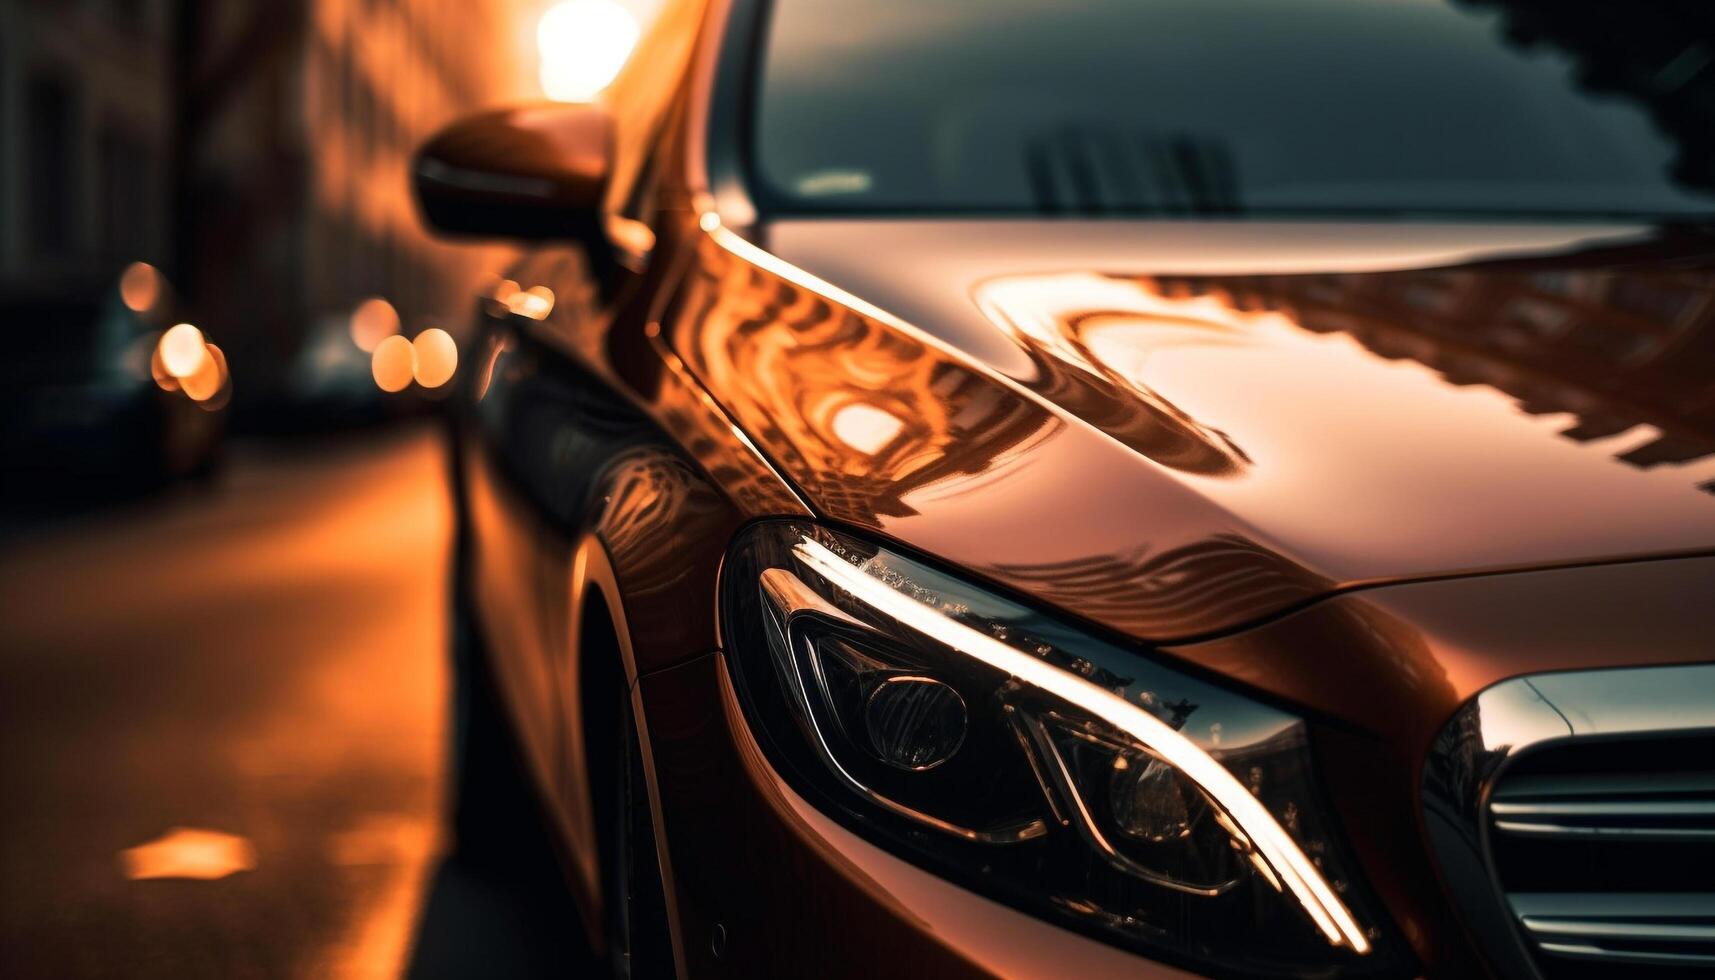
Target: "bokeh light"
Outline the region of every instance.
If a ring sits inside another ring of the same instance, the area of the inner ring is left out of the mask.
[[[160,361],[167,374],[182,380],[196,373],[209,358],[204,337],[199,329],[188,323],[178,323],[164,333],[158,346]]]
[[[398,334],[400,330],[400,318],[394,306],[384,298],[375,295],[364,300],[353,310],[350,323],[351,336],[357,347],[366,353],[373,353],[384,339]]]
[[[145,262],[133,262],[124,269],[119,280],[120,296],[126,307],[136,313],[144,313],[153,309],[160,300],[162,289],[161,275],[153,266]]]
[[[486,311],[492,316],[500,316],[509,311],[513,299],[520,291],[520,286],[516,281],[503,278],[496,283],[492,289],[487,292],[483,298]]]
[[[216,345],[206,343],[204,360],[195,372],[180,379],[183,389],[187,395],[197,402],[207,402],[220,393],[227,380],[227,368],[224,354]]]
[[[508,308],[513,314],[536,320],[544,320],[552,311],[555,301],[555,295],[551,289],[544,285],[535,285],[526,290],[512,293],[507,303]]]
[[[616,77],[639,38],[641,26],[633,13],[612,0],[562,0],[543,14],[537,26],[541,86],[547,98],[567,102],[589,102]]]
[[[418,384],[426,388],[437,388],[451,379],[456,371],[458,354],[456,342],[448,332],[439,328],[429,328],[418,334],[412,343],[415,356],[414,376]]]
[[[151,375],[156,384],[164,391],[170,392],[177,391],[180,387],[179,381],[166,369],[161,356],[161,346],[158,339],[161,335],[155,333],[152,347],[149,366]]]
[[[378,343],[372,354],[372,375],[378,387],[387,392],[402,391],[411,384],[415,373],[415,349],[411,341],[401,335],[395,334],[385,338]]]
[[[199,408],[211,413],[218,412],[225,408],[231,399],[233,388],[231,376],[223,352],[215,345],[209,344],[210,354],[217,364],[220,378],[220,383],[213,396],[195,402]]]

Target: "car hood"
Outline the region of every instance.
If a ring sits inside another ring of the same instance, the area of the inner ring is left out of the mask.
[[[704,337],[690,345],[713,390],[823,515],[870,528],[1141,639],[1161,641],[1219,634],[1351,585],[1715,550],[1715,241],[1698,232],[1625,227],[1102,221],[800,221],[769,224],[757,239],[782,264],[745,323],[765,359],[739,365]],[[772,338],[758,324],[785,322],[790,335]]]

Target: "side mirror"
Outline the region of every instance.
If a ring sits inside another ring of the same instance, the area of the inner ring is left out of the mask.
[[[593,262],[604,266],[612,253],[604,232],[603,209],[613,158],[613,126],[609,114],[597,105],[547,104],[480,113],[463,119],[436,134],[418,153],[412,169],[413,189],[425,220],[432,229],[447,235],[510,239],[578,241],[588,246]]]

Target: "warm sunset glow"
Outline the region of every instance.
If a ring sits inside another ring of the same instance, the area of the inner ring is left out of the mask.
[[[412,342],[415,356],[414,376],[417,382],[425,388],[436,388],[450,380],[456,370],[458,358],[457,345],[449,333],[441,328],[430,328],[421,332]]]
[[[380,341],[372,354],[372,375],[378,387],[387,392],[400,392],[412,383],[416,365],[415,349],[411,341],[401,335],[395,334]]]
[[[544,94],[557,101],[584,102],[591,100],[616,77],[640,36],[640,24],[632,13],[612,0],[562,0],[543,14],[538,24],[537,37],[540,60],[540,81]]]
[[[129,879],[181,878],[203,880],[219,879],[241,871],[253,870],[258,864],[254,845],[244,837],[216,831],[194,828],[176,827],[156,839],[120,852],[121,866]]]
[[[120,276],[119,285],[121,298],[126,307],[134,312],[143,313],[153,309],[160,298],[162,290],[161,276],[153,266],[144,262],[134,262],[126,267]]]
[[[183,389],[187,395],[197,402],[207,402],[220,393],[228,378],[226,359],[222,351],[215,344],[205,344],[206,355],[198,369],[192,374],[181,379]]]
[[[161,362],[167,374],[182,380],[197,372],[208,359],[205,340],[201,331],[189,323],[178,323],[163,333],[158,349]]]
[[[372,353],[385,338],[398,334],[400,330],[400,318],[394,306],[386,299],[378,296],[365,299],[353,311],[350,323],[351,336],[357,347],[366,353]]]

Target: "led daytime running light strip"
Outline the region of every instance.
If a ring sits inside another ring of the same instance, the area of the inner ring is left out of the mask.
[[[1111,692],[1001,642],[899,592],[847,562],[821,544],[805,536],[794,548],[794,554],[818,573],[875,610],[955,650],[1069,702],[1123,731],[1186,775],[1226,810],[1334,947],[1345,945],[1360,955],[1371,951],[1367,936],[1315,867],[1268,811],[1226,768],[1180,733],[1152,715]]]

